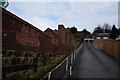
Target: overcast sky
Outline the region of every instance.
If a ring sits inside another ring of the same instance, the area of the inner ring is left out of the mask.
[[[7,10],[11,11],[11,12],[25,20],[30,23],[37,27],[41,30],[44,31],[46,28],[57,29],[58,24],[63,24],[66,28],[69,27],[75,26],[78,30],[83,30],[85,27],[88,31],[92,32],[94,28],[95,27],[100,24],[101,25],[105,24],[103,23],[109,23],[107,24],[114,25],[112,24],[118,25],[118,3],[116,2],[10,2],[9,7],[8,5]]]

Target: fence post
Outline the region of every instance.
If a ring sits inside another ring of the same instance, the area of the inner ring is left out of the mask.
[[[75,59],[75,51],[74,53],[74,61]]]
[[[72,66],[70,66],[70,77],[72,74]]]
[[[66,60],[66,72],[68,69],[68,57]]]
[[[50,80],[51,75],[51,71],[50,73],[49,71],[48,80]]]
[[[71,54],[71,64],[72,66],[73,58],[73,54]]]

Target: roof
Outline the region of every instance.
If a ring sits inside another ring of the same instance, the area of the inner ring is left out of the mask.
[[[53,32],[53,30],[49,28],[48,28],[43,32]]]
[[[96,36],[103,37],[109,37],[109,33],[96,33]]]
[[[47,32],[45,33],[49,32],[58,37],[59,37],[56,33],[56,32],[49,28],[48,28],[43,32]]]
[[[84,40],[93,40],[93,38],[84,38]]]

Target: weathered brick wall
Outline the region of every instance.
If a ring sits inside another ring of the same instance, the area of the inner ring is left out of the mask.
[[[43,35],[44,33],[40,34],[39,35],[39,40],[40,44],[39,49],[40,51],[38,52],[43,53],[52,53],[52,49],[51,38],[45,35]]]
[[[28,26],[23,24],[21,27],[22,27],[22,31],[21,32],[16,34],[16,41],[19,43],[23,45],[35,47],[39,47],[40,46],[39,42],[38,37],[39,32],[36,31]]]
[[[55,47],[54,51],[55,49],[54,53],[58,54],[61,53],[59,54],[63,53],[61,54],[68,53],[72,50],[73,46],[73,38],[72,34],[69,29],[68,27],[67,29],[62,25],[58,25],[58,30],[55,31],[49,28],[48,28],[43,32],[50,37],[51,37],[51,42]]]
[[[58,33],[57,33],[61,38],[61,43],[63,47],[64,45],[64,49],[66,53],[70,52],[72,50],[73,44],[74,39],[72,33],[71,34],[70,30],[65,28],[64,25],[58,25]]]
[[[72,34],[70,30],[68,28],[67,31],[67,44],[66,42],[68,50],[71,51],[73,49],[74,39]]]
[[[43,32],[50,37],[51,37],[51,42],[52,44],[58,46],[62,44],[60,44],[61,42],[61,38],[54,33],[50,32]]]
[[[16,16],[8,11],[4,9],[3,10],[2,20],[3,26],[2,24],[3,36],[3,49],[18,50],[28,51],[32,51],[42,53],[52,53],[56,54],[63,53],[61,54],[67,53],[71,50],[72,42],[73,40],[72,35],[68,29],[67,29],[62,25],[58,25],[58,30],[56,34],[53,30],[53,32],[43,32],[37,28],[27,22]]]
[[[48,46],[46,46],[47,43],[47,45],[51,42],[49,37],[47,36],[41,31],[32,25],[21,19],[16,16],[8,11],[3,9],[2,21],[3,25],[2,23],[3,37],[3,49],[9,49],[16,50],[14,49],[28,51],[33,51],[37,52],[39,48],[40,53],[41,52],[47,52],[48,50]]]
[[[62,25],[58,25],[58,33],[57,33],[62,39],[61,43],[63,43],[61,44],[65,46],[67,41],[66,39],[67,37],[67,33],[65,27]]]
[[[68,30],[62,25],[60,25],[59,24],[57,33],[54,34],[50,33],[44,34],[46,33],[42,31],[25,21],[20,18],[16,16],[10,12],[4,9],[2,11],[2,49],[6,51],[12,50],[9,52],[4,52],[3,55],[3,74],[7,76],[8,73],[12,73],[8,76],[12,76],[12,78],[14,74],[15,75],[21,77],[22,77],[24,73],[25,69],[27,73],[25,76],[30,74],[33,73],[33,69],[31,72],[27,72],[27,68],[32,66],[32,70],[34,64],[33,59],[35,56],[35,54],[40,54],[38,55],[45,54],[53,54],[57,55],[69,53],[71,50],[72,43],[73,39],[72,35],[69,30]],[[39,58],[41,57],[39,56],[38,56]],[[41,63],[40,60],[39,63]],[[6,73],[5,71],[6,69]],[[17,72],[18,70],[18,74]],[[5,56],[6,55],[8,56]],[[22,76],[19,76],[20,75]]]
[[[5,49],[15,49],[16,45],[16,37],[15,39],[16,35],[16,32],[12,31],[15,30],[15,26],[14,28],[13,23],[10,22],[11,20],[10,21],[11,17],[5,13],[3,13],[2,16],[2,44],[3,42],[2,48]],[[12,29],[12,27],[13,27],[13,28]],[[13,43],[14,43],[14,44],[13,45]]]

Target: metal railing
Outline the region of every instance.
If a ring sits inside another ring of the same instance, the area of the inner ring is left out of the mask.
[[[62,79],[66,72],[69,72],[69,75],[72,75],[72,67],[74,63],[77,58],[77,56],[80,52],[83,45],[82,43],[75,51],[72,52],[74,53],[72,53],[67,57],[58,65],[47,74],[41,79],[39,80],[51,80],[55,79],[60,80]]]

